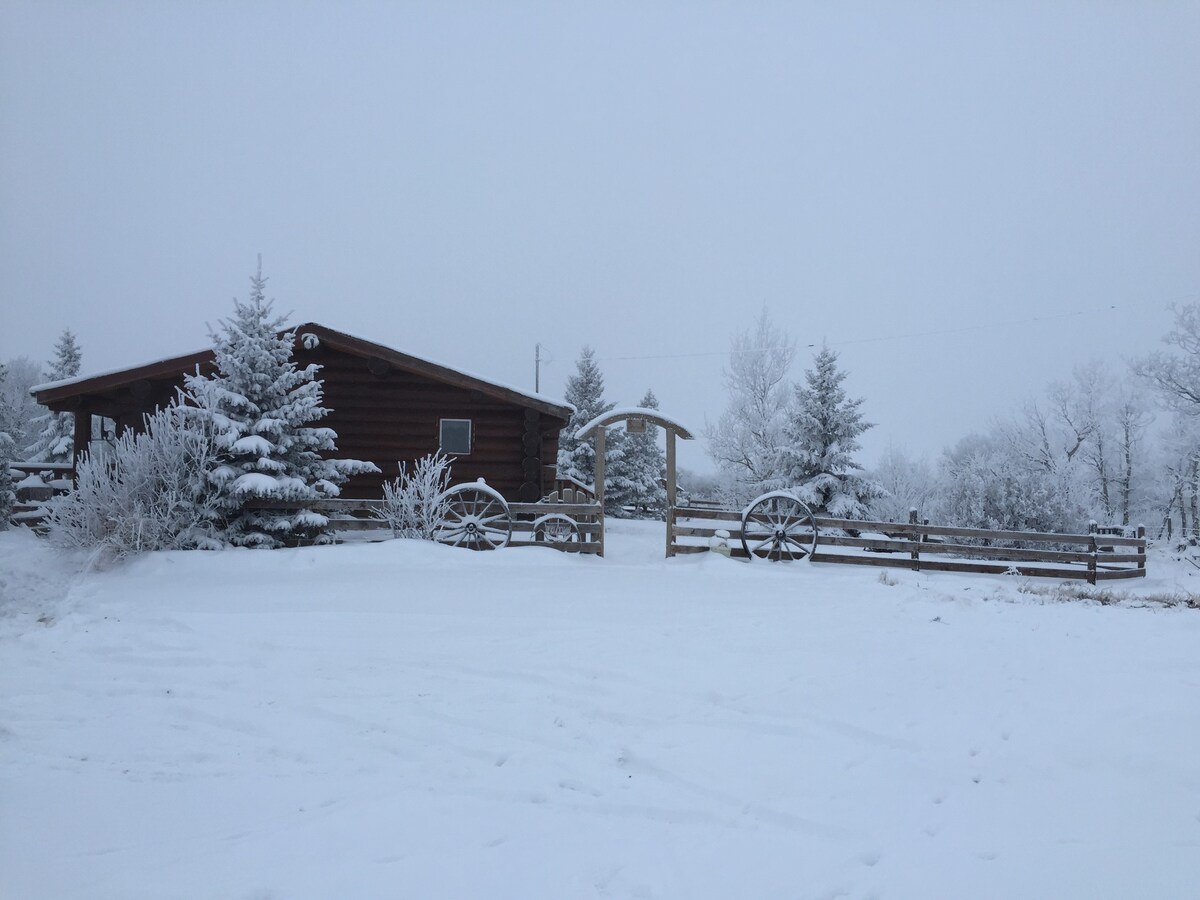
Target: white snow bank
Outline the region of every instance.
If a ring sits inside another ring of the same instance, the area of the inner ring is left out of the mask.
[[[0,862],[6,892],[21,898],[774,897],[1191,897],[1200,878],[1200,758],[1192,751],[1200,734],[1200,612],[1050,603],[1019,591],[1022,579],[892,572],[889,586],[870,568],[738,563],[713,554],[662,561],[662,523],[610,522],[605,560],[529,548],[481,554],[411,541],[298,550],[156,554],[84,580],[71,591],[77,608],[56,624],[0,631],[0,771],[4,772]],[[1200,572],[1167,564],[1138,591],[1200,585]],[[0,565],[35,552],[30,538],[0,534]]]

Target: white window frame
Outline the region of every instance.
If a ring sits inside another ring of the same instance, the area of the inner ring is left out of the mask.
[[[440,418],[439,423],[439,449],[441,453],[450,456],[463,456],[470,455],[473,450],[474,436],[473,420],[465,418]],[[454,451],[445,448],[444,444],[445,426],[448,423],[465,423],[468,429],[467,438],[467,449],[464,451]]]

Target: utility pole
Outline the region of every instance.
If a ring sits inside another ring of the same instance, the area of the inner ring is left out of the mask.
[[[541,347],[540,343],[535,343],[535,393],[540,393],[540,375],[541,353]]]

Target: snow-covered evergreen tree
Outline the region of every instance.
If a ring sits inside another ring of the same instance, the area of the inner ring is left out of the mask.
[[[285,318],[272,315],[272,302],[265,300],[266,279],[261,276],[261,259],[248,303],[234,300],[235,312],[213,336],[217,372],[211,376],[197,374],[186,377],[186,386],[195,405],[193,413],[209,422],[218,452],[206,478],[216,497],[217,525],[226,539],[237,546],[270,547],[325,538],[328,518],[310,510],[286,513],[245,508],[248,501],[313,501],[337,496],[349,475],[378,470],[371,462],[322,458],[323,452],[336,450],[334,430],[310,425],[330,412],[322,404],[322,382],[315,377],[320,367],[312,364],[300,369],[293,360],[295,331],[281,331]]]
[[[614,408],[614,404],[604,401],[604,379],[591,347],[585,345],[578,360],[576,373],[568,378],[565,399],[574,406],[574,411],[560,435],[557,465],[560,476],[573,478],[590,486],[595,480],[595,453],[592,439],[578,440],[575,436],[578,429],[600,415]],[[606,467],[616,450],[620,440],[610,433],[605,458]]]
[[[14,497],[10,468],[15,452],[15,443],[10,434],[13,416],[11,407],[4,392],[0,390],[0,530],[7,530],[10,519]],[[7,373],[6,366],[0,363],[0,389],[4,386]]]
[[[7,404],[11,415],[8,431],[15,444],[15,453],[21,454],[21,459],[25,459],[24,450],[35,441],[37,433],[34,420],[48,411],[35,401],[29,392],[32,387],[45,381],[40,364],[26,356],[10,358],[5,364],[7,378],[0,387],[0,393]]]
[[[74,414],[67,412],[47,412],[33,420],[38,436],[35,442],[26,448],[25,454],[29,460],[60,463],[72,461],[74,441]],[[46,368],[45,379],[48,383],[78,377],[81,364],[81,352],[70,328],[64,330],[55,346],[55,360]]]
[[[860,450],[859,436],[873,426],[863,420],[859,410],[863,399],[849,399],[842,384],[847,373],[838,368],[836,352],[824,346],[816,357],[813,368],[805,372],[805,383],[796,386],[795,403],[785,427],[787,442],[782,454],[786,481],[789,487],[817,513],[843,518],[865,518],[868,504],[882,493],[880,486],[862,474],[862,467],[853,457]]]
[[[660,515],[666,506],[666,490],[663,482],[666,467],[664,451],[658,445],[658,427],[647,422],[644,431],[625,435],[612,459],[611,468],[606,469],[606,498],[615,508],[632,507],[636,509],[635,515]],[[652,390],[648,390],[638,406],[645,409],[658,409],[658,402]]]

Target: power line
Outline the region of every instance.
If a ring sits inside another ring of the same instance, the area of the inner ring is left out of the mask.
[[[829,346],[842,346],[973,332],[1033,323],[1093,315],[1099,312],[1118,311],[1116,304],[1066,313],[1031,317],[942,329],[823,342]],[[685,353],[597,357],[598,362],[673,359],[726,356],[732,353],[747,353],[764,352],[775,348],[761,347],[737,350],[701,351]],[[817,342],[801,345],[808,349],[818,347]]]

